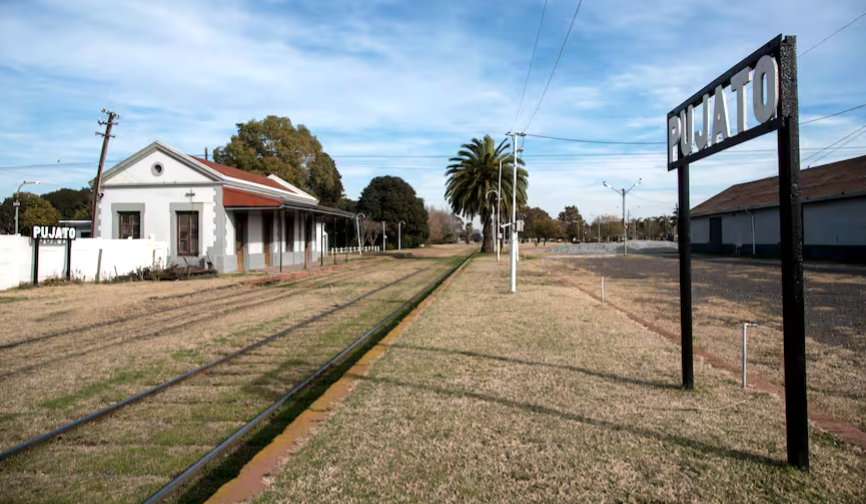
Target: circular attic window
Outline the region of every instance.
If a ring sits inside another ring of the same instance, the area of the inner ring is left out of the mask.
[[[156,176],[159,176],[163,174],[164,170],[163,165],[158,162],[153,164],[151,169],[152,173]]]

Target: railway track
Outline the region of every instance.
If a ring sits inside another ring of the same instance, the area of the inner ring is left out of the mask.
[[[97,411],[87,417],[0,454],[0,486],[5,489],[0,502],[159,502],[193,478],[199,471],[231,449],[234,444],[254,430],[311,383],[322,376],[421,299],[469,256],[434,263],[315,315],[198,368],[127,399],[108,410]]]
[[[347,270],[292,281],[278,282],[260,287],[248,287],[241,284],[232,284],[188,293],[148,298],[154,303],[142,313],[127,317],[116,318],[101,322],[61,330],[29,338],[7,342],[0,345],[0,351],[22,346],[30,345],[67,336],[81,335],[93,330],[108,327],[139,321],[148,317],[164,317],[166,313],[181,311],[197,306],[226,301],[235,302],[261,293],[261,288],[273,288],[277,286],[285,288],[301,287],[307,284],[319,285],[329,282],[338,281],[382,265],[377,263],[371,263]],[[167,306],[163,302],[177,299],[204,295],[206,299],[199,299],[189,303]],[[233,291],[222,295],[210,297],[215,292],[221,293],[226,290]]]
[[[368,290],[423,267],[414,261],[396,261],[385,268],[346,271],[307,282],[291,290],[279,288],[282,284],[251,288],[260,295],[238,306],[210,306],[188,319],[146,319],[136,326],[115,327],[111,331],[44,343],[48,348],[20,348],[0,353],[0,428],[0,451],[55,427],[164,381],[191,368],[218,358],[288,325],[347,301]]]

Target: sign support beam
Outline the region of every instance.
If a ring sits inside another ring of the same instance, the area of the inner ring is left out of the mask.
[[[806,380],[804,283],[803,276],[803,228],[801,204],[798,108],[796,37],[790,36],[784,38],[780,50],[780,97],[779,116],[781,123],[778,134],[781,258],[782,273],[784,358],[788,464],[803,470],[809,470],[808,419]]]
[[[681,327],[681,356],[683,389],[691,391],[694,387],[693,338],[692,298],[692,277],[690,241],[690,202],[689,179],[689,164],[684,164],[678,168],[678,193],[679,197],[678,234],[680,297]]]

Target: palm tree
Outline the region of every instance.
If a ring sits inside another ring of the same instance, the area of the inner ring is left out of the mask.
[[[462,145],[456,157],[451,158],[446,171],[448,178],[445,195],[455,213],[460,214],[471,220],[476,216],[481,217],[483,238],[482,251],[487,252],[493,250],[492,218],[495,208],[495,199],[486,197],[489,190],[498,188],[500,160],[502,164],[502,185],[501,204],[503,215],[508,215],[511,208],[513,168],[513,159],[508,140],[503,140],[498,146],[488,134],[481,141],[474,137],[470,143]],[[517,199],[518,207],[525,204],[528,184],[526,170],[518,167],[517,176]],[[517,159],[518,165],[523,165],[523,160]]]

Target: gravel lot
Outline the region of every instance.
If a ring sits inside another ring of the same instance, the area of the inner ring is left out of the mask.
[[[784,420],[779,399],[762,393],[743,392],[727,375],[698,360],[696,367],[702,383],[696,392],[679,391],[679,348],[616,312],[604,309],[577,289],[559,286],[540,270],[540,261],[521,261],[517,295],[507,295],[507,267],[487,256],[473,261],[406,331],[358,383],[354,391],[269,480],[271,486],[257,503],[334,502],[863,502],[866,464],[862,453],[818,431],[812,431],[812,473],[804,474],[784,468]]]
[[[779,266],[747,264],[695,258],[693,262],[694,343],[732,363],[740,363],[741,324],[745,321],[757,321],[760,326],[749,330],[749,369],[780,387],[784,385],[782,350],[781,277]],[[816,405],[835,416],[853,423],[866,431],[866,275],[809,271],[805,273],[807,348],[807,376],[810,405]],[[678,260],[674,258],[628,256],[623,257],[559,258],[547,261],[552,270],[563,274],[589,292],[600,293],[600,277],[605,276],[605,297],[620,307],[675,334],[679,334],[679,305]]]

